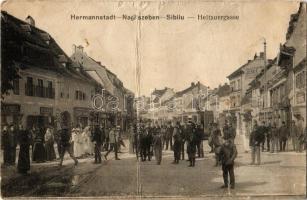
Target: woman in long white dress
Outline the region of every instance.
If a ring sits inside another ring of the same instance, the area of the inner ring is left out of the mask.
[[[91,156],[94,152],[94,145],[91,139],[91,131],[89,126],[87,126],[84,130],[82,134],[83,138],[84,146],[83,144],[84,149],[83,149],[85,154],[90,154]]]
[[[83,140],[81,132],[82,131],[78,128],[76,128],[73,133],[74,139],[74,156],[78,158],[79,157],[80,157],[84,154],[83,147]]]

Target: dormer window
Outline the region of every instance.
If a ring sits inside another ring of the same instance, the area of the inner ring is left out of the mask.
[[[46,43],[48,46],[50,43],[50,37],[48,33],[40,33],[41,37]]]
[[[67,63],[68,61],[65,55],[59,55],[59,62],[61,63],[63,67],[67,67]]]
[[[21,27],[21,28],[23,31],[24,32],[28,34],[31,34],[31,29],[30,25],[26,24],[22,24]]]

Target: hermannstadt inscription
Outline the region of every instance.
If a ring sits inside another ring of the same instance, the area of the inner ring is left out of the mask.
[[[155,21],[159,20],[178,21],[190,20],[209,21],[224,21],[235,20],[239,20],[240,17],[237,15],[218,15],[200,14],[188,16],[180,14],[176,14],[156,15],[130,15],[126,14],[118,15],[83,15],[71,14],[70,17],[71,20],[78,21],[84,20],[93,21],[103,20],[110,21],[116,20],[133,21],[139,20],[140,21]]]

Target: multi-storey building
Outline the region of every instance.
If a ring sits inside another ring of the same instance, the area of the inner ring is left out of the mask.
[[[257,76],[264,67],[265,62],[264,61],[264,53],[262,52],[261,51],[260,55],[255,54],[253,60],[248,60],[248,62],[243,65],[238,69],[232,73],[227,77],[229,79],[231,91],[229,96],[230,100],[230,115],[235,116],[236,120],[235,124],[237,129],[237,131],[240,135],[242,132],[242,128],[244,116],[244,111],[242,110],[241,103],[246,92],[249,87],[249,83]]]
[[[101,113],[99,117],[103,123],[116,124],[121,125],[125,131],[129,123],[131,123],[133,119],[134,112],[133,108],[134,94],[130,91],[124,87],[122,81],[113,73],[99,62],[88,56],[84,50],[84,46],[79,46],[73,45],[73,53],[70,58],[75,62],[77,66],[81,68],[91,77],[101,84],[103,88],[102,96],[95,98],[98,102],[102,103],[104,105],[95,106]]]
[[[34,19],[29,16],[25,21],[16,18],[3,11],[1,17],[2,43],[8,44],[3,46],[2,51],[14,52],[15,56],[11,61],[19,70],[19,74],[20,78],[13,80],[14,89],[5,95],[1,102],[1,114],[2,124],[22,124],[26,127],[30,128],[35,125],[39,126],[55,125],[70,126],[73,124],[80,124],[84,126],[90,124],[90,112],[95,112],[91,106],[91,97],[101,86],[94,80],[89,77],[83,70],[77,71],[75,69],[74,64],[48,33],[36,27]],[[81,108],[88,111],[86,113],[82,111],[80,115],[76,112],[78,108]],[[1,66],[4,67],[13,67],[11,66]]]

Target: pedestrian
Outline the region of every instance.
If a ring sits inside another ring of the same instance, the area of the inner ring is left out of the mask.
[[[11,156],[10,149],[11,151],[10,145],[9,134],[7,125],[3,125],[3,127],[1,133],[1,148],[3,151],[3,163],[5,166],[10,164],[10,154]]]
[[[236,136],[236,132],[234,128],[232,127],[232,123],[228,124],[228,122],[226,119],[225,124],[223,128],[223,139],[225,140],[232,139],[234,142],[234,140]]]
[[[115,127],[110,130],[109,135],[109,141],[110,147],[109,149],[104,156],[107,161],[107,158],[108,154],[112,151],[114,151],[115,155],[115,160],[121,160],[118,157],[118,143],[120,127],[118,125],[115,129]]]
[[[285,123],[283,120],[282,125],[279,130],[280,132],[280,151],[285,151],[287,142],[289,136],[289,132],[288,128]]]
[[[161,126],[161,130],[160,130],[162,137],[163,149],[165,149],[166,150],[167,143],[166,145],[167,141],[167,128],[165,124],[162,124]]]
[[[265,144],[264,146],[267,137],[267,133],[268,131],[267,127],[264,120],[263,122],[262,120],[262,125],[259,127],[261,130],[263,134],[263,136],[264,136],[262,141],[261,142],[261,148],[262,152],[264,152],[264,148]]]
[[[218,124],[217,123],[213,123],[213,127],[211,135],[212,141],[213,151],[214,149],[215,155],[215,159],[216,161],[215,165],[216,167],[220,165],[219,153],[220,153],[222,142],[222,137],[221,130],[218,128]]]
[[[163,150],[162,141],[162,137],[161,133],[155,133],[155,135],[153,137],[153,147],[156,163],[157,161],[157,165],[160,165],[162,160],[162,148]]]
[[[54,148],[54,138],[53,129],[50,127],[49,126],[46,130],[46,132],[44,138],[45,142],[46,158],[47,161],[52,161],[56,159],[56,156]]]
[[[46,152],[44,144],[44,129],[42,128],[38,128],[40,129],[36,129],[35,133],[34,144],[33,155],[32,161],[34,161],[38,163],[47,161],[46,160]]]
[[[134,128],[132,123],[128,131],[129,143],[129,154],[135,153],[135,133]]]
[[[57,146],[58,159],[60,157],[61,151],[61,147],[60,140],[61,142],[60,136],[60,132],[62,132],[58,129],[54,131],[54,139]]]
[[[251,165],[254,165],[256,157],[257,157],[257,165],[260,165],[261,161],[260,152],[260,146],[263,141],[265,136],[264,135],[263,129],[260,125],[259,127],[258,124],[256,120],[254,122],[254,126],[252,132],[250,136],[250,140],[251,154],[252,160]]]
[[[298,143],[299,129],[294,120],[293,120],[291,124],[290,131],[290,136],[293,149],[293,151],[298,151],[298,145],[297,145]]]
[[[201,124],[198,124],[196,127],[196,144],[198,156],[198,158],[202,158],[204,157],[204,153],[202,140],[203,138],[204,132],[203,128]]]
[[[278,152],[279,136],[279,130],[278,130],[275,122],[274,122],[272,127],[271,128],[271,153]]]
[[[233,139],[229,139],[225,141],[225,142],[221,147],[220,154],[220,158],[222,163],[222,167],[224,184],[221,188],[228,188],[229,184],[230,186],[230,188],[233,189],[235,188],[235,184],[234,165],[234,161],[237,156],[237,150],[235,144],[233,143]],[[230,182],[228,182],[228,181],[228,176],[229,174]]]
[[[169,123],[166,129],[166,149],[167,151],[169,146],[171,151],[173,149],[172,144],[172,138],[173,128],[171,124],[172,123]]]
[[[76,159],[74,155],[73,150],[71,147],[71,145],[72,139],[71,134],[68,128],[69,127],[64,126],[61,131],[61,135],[60,133],[61,139],[61,147],[62,151],[60,157],[60,161],[59,166],[62,166],[63,161],[65,153],[66,152],[68,152],[69,156],[74,160],[75,166],[78,164],[78,160]]]
[[[265,134],[267,147],[267,152],[270,152],[270,148],[271,144],[270,144],[272,136],[272,129],[271,131],[272,127],[270,122],[266,128],[266,136]]]
[[[180,127],[180,135],[181,141],[180,154],[181,160],[184,160],[185,158],[185,145],[186,141],[187,129],[187,124],[185,123],[184,122],[183,126]]]
[[[196,130],[195,125],[191,122],[193,121],[189,121],[188,124],[188,129],[187,146],[187,150],[188,156],[190,163],[189,167],[194,167],[195,165],[196,148],[197,142]]]
[[[178,121],[175,127],[174,126],[173,135],[173,139],[174,143],[173,147],[174,155],[174,162],[172,163],[177,164],[178,164],[180,159],[181,148],[182,142],[181,135],[181,131],[179,122]]]
[[[140,145],[140,149],[141,161],[146,161],[147,155],[147,139],[146,135],[147,135],[148,128],[147,126],[149,125],[146,125],[146,128],[144,124],[142,124],[141,127],[139,135]]]
[[[10,152],[9,161],[9,165],[15,165],[16,159],[16,149],[18,141],[18,133],[14,126],[15,125],[10,125],[10,127],[8,131],[9,141],[9,149],[10,147],[9,154]]]
[[[101,129],[97,126],[95,126],[93,133],[92,142],[94,143],[95,147],[94,151],[95,153],[95,159],[94,164],[102,163],[101,162],[101,153],[102,137],[102,133]]]
[[[24,129],[22,125],[20,125],[19,128],[19,142],[20,148],[19,152],[17,168],[19,173],[23,174],[27,174],[27,173],[30,169],[30,155],[29,151],[31,140],[31,133],[27,130]]]
[[[83,144],[83,150],[85,155],[93,155],[94,151],[94,145],[92,141],[91,134],[91,128],[92,127],[88,126],[86,127],[85,127],[82,134]]]
[[[298,127],[297,142],[297,152],[302,152],[304,144],[304,137],[305,139],[304,129],[302,123],[298,123]],[[306,129],[305,127],[305,131],[306,133]]]
[[[206,129],[208,133],[208,144],[210,148],[210,152],[208,153],[213,153],[214,151],[214,146],[212,140],[212,135],[213,127],[213,123],[211,122],[210,121],[208,129]]]

